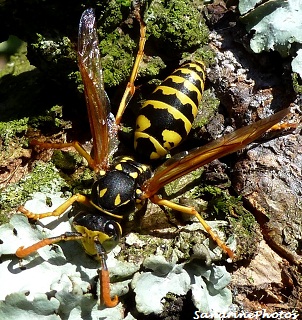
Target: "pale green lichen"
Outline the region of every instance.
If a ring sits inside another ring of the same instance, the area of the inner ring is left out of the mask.
[[[258,6],[252,7],[257,3],[245,0],[241,0],[239,3],[239,9],[242,15],[241,19],[249,32],[253,31],[253,36],[250,42],[251,49],[256,53],[263,51],[268,51],[272,50],[277,51],[284,57],[291,55],[296,55],[296,51],[302,46],[302,25],[301,21],[302,7],[301,1],[297,0],[290,0],[286,1],[282,0],[271,1],[267,1]],[[301,59],[298,55],[293,61],[292,65],[293,71],[298,73],[302,78],[301,65]]]

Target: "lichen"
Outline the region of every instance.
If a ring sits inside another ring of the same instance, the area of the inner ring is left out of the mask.
[[[282,57],[293,56],[297,55],[292,64],[293,71],[298,73],[302,78],[301,65],[301,57],[299,57],[299,51],[302,41],[302,27],[300,18],[302,10],[301,1],[293,0],[284,1],[280,0],[276,1],[268,1],[259,5],[251,4],[250,1],[240,0],[239,9],[242,15],[241,19],[249,32],[253,31],[253,35],[250,44],[252,50],[256,53],[273,50],[279,52]]]

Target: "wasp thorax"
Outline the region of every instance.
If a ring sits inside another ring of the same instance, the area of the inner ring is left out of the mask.
[[[123,216],[134,212],[139,194],[136,190],[140,190],[141,183],[151,176],[151,172],[149,167],[141,164],[128,157],[116,158],[109,171],[102,175],[93,185],[91,199],[93,204],[101,210],[113,214]]]

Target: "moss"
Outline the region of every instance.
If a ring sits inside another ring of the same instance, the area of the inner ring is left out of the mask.
[[[183,195],[184,192],[187,191],[191,193],[191,197],[193,195],[194,191],[191,190],[192,186],[194,186],[198,185],[198,182],[201,177],[203,172],[203,168],[198,168],[200,169],[195,170],[180,178],[173,181],[164,187],[165,193],[169,198],[174,197],[179,195]],[[190,193],[186,195],[190,197]]]
[[[29,71],[34,69],[34,66],[30,65],[30,64],[26,56],[27,52],[27,48],[26,43],[22,42],[21,42],[20,46],[19,46],[17,51],[13,54],[10,57],[9,61],[5,66],[0,72],[0,78],[1,78],[6,75],[10,74],[16,76],[24,72]]]
[[[95,181],[95,177],[94,172],[89,169],[89,168],[82,167],[74,173],[71,177],[69,175],[69,182],[70,186],[72,189],[73,194],[79,193],[87,195],[91,195],[91,187],[94,181]]]
[[[101,39],[105,39],[108,34],[112,33],[115,29],[120,27],[123,22],[129,14],[131,10],[131,1],[125,0],[127,1],[120,1],[114,0],[112,1],[108,1],[100,2],[100,5],[103,6],[99,16],[98,23],[98,32]]]
[[[215,53],[211,48],[206,45],[202,45],[199,49],[198,47],[194,52],[184,52],[182,55],[182,61],[203,61],[207,67],[211,66],[215,62],[215,58],[216,54]]]
[[[198,113],[192,125],[192,129],[200,128],[209,123],[209,122],[213,117],[217,111],[219,106],[220,102],[213,93],[212,91],[208,90],[206,90],[203,95],[202,101],[201,102],[198,108]]]
[[[5,214],[3,214],[0,210],[0,225],[4,224],[9,222],[9,219],[7,215]]]
[[[103,57],[102,61],[102,65],[104,69],[104,81],[109,87],[118,85],[120,83],[126,81],[129,76],[131,72],[134,59],[134,49],[136,45],[134,41],[127,35],[120,34],[116,29],[114,32],[109,35],[108,34],[106,39],[100,42],[101,54]]]
[[[146,64],[144,61],[140,64],[139,74],[142,77],[147,77],[149,78],[154,77],[159,75],[160,71],[166,67],[166,65],[162,59],[161,57],[156,56],[154,57],[148,57],[148,60]],[[159,81],[156,79],[152,79],[147,83],[151,84],[153,83],[154,85],[154,81]],[[155,83],[157,86],[161,81],[159,83]]]
[[[302,92],[302,85],[300,84],[301,82],[301,77],[300,79],[297,73],[293,73],[292,76],[293,86],[294,90],[297,94],[301,94]]]
[[[67,186],[66,182],[62,179],[58,171],[55,167],[51,162],[47,163],[37,161],[34,166],[31,172],[24,178],[17,183],[12,184],[3,190],[0,195],[1,211],[3,213],[7,212],[7,213],[11,212],[12,208],[16,208],[24,203],[31,197],[33,193],[38,192],[43,192],[47,193],[54,192],[58,192],[62,190],[63,186]]]
[[[81,164],[83,159],[82,158],[77,152],[66,152],[59,150],[54,150],[52,157],[52,160],[54,164],[58,169],[71,172],[75,171],[76,167]]]
[[[208,202],[206,210],[207,214],[213,218],[227,218],[232,226],[231,230],[235,235],[237,239],[236,254],[237,259],[249,259],[256,251],[257,244],[259,243],[259,236],[260,232],[257,231],[257,223],[254,216],[244,206],[241,197],[231,196],[228,191],[215,186],[206,186],[198,189],[198,196],[204,197]]]
[[[181,0],[164,2],[158,1],[153,1],[147,11],[145,17],[148,27],[148,32],[162,43],[166,44],[163,48],[167,51],[172,50],[170,53],[181,50],[185,51],[189,51],[207,42],[208,36],[208,29],[202,22],[202,18],[198,8],[198,4],[191,1]]]
[[[27,117],[25,118],[19,119],[6,122],[0,122],[0,137],[4,146],[9,145],[12,139],[17,135],[23,133],[27,130],[28,119]]]
[[[254,215],[244,208],[241,212],[236,212],[236,216],[230,217],[230,221],[235,234],[237,238],[237,242],[236,253],[237,259],[244,260],[249,259],[254,256],[257,251],[257,247],[261,239],[261,233],[258,225],[255,219]]]

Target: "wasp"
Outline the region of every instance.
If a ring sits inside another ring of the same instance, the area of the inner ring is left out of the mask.
[[[90,125],[93,140],[94,156],[89,155],[77,141],[66,143],[46,143],[35,140],[31,141],[31,145],[43,148],[53,148],[58,149],[72,146],[88,161],[88,165],[97,173],[97,178],[92,187],[90,197],[79,194],[73,196],[52,212],[34,214],[22,206],[18,209],[29,218],[36,220],[51,216],[60,216],[77,201],[87,207],[87,211],[82,211],[74,215],[73,224],[74,232],[70,232],[54,237],[44,239],[26,248],[21,247],[16,250],[16,257],[23,258],[45,246],[62,241],[80,240],[87,254],[96,257],[100,262],[101,299],[106,307],[115,307],[119,301],[117,295],[111,299],[109,285],[109,274],[106,262],[106,256],[119,242],[122,236],[121,220],[149,200],[156,204],[166,206],[170,208],[196,217],[216,243],[230,258],[234,259],[234,253],[212,230],[195,208],[181,205],[160,197],[160,189],[176,179],[216,159],[243,148],[281,120],[290,110],[285,109],[269,117],[230,133],[201,147],[173,156],[152,172],[149,166],[126,156],[114,158],[110,163],[109,159],[114,151],[114,142],[117,138],[117,127],[120,123],[125,109],[135,92],[134,82],[137,76],[139,65],[144,53],[146,26],[140,14],[138,5],[133,12],[140,24],[140,35],[139,48],[131,75],[119,107],[115,120],[110,113],[108,100],[104,89],[104,85],[94,11],[90,9],[85,10],[80,19],[78,41],[78,63],[83,82]],[[205,76],[205,65],[198,60],[180,66],[154,91],[142,107],[137,118],[134,136],[134,148],[141,159],[150,160],[163,158],[169,151],[179,145],[190,132],[204,88]]]

